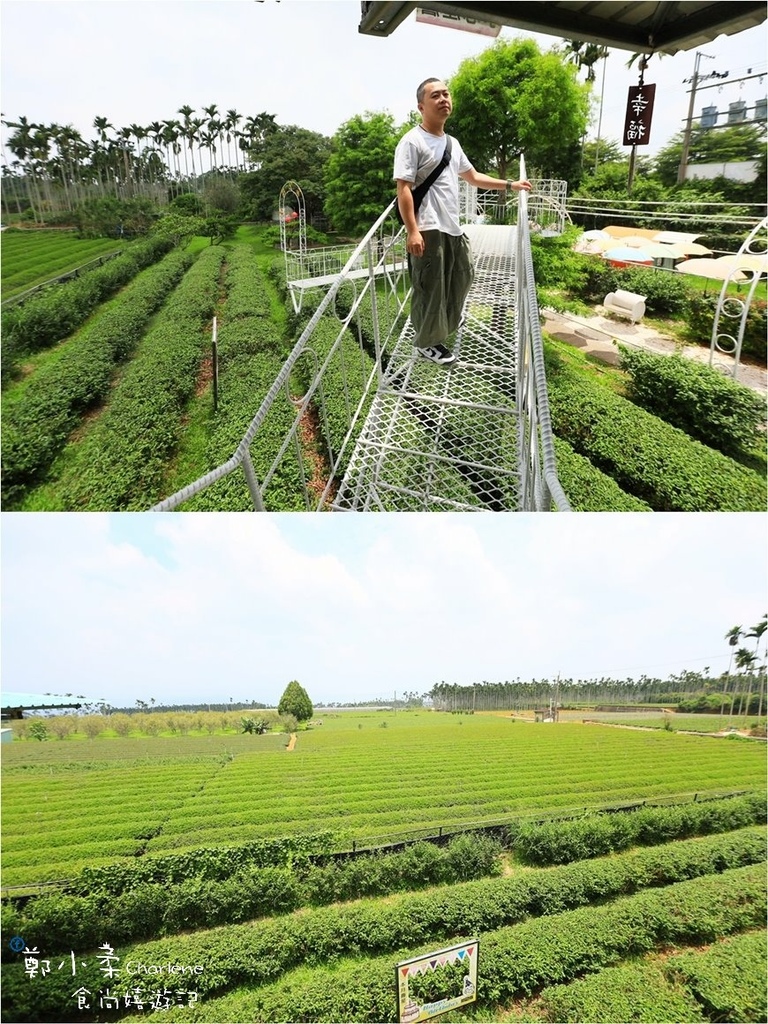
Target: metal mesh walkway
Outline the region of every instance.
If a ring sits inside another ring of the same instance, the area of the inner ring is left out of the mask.
[[[475,279],[466,304],[464,321],[453,347],[459,361],[447,369],[414,357],[412,327],[408,321],[392,353],[333,506],[341,510],[511,510],[519,508],[518,440],[515,378],[514,262],[516,227],[468,224],[464,229],[471,242],[475,266]]]
[[[455,510],[524,511],[568,510],[570,506],[557,477],[531,249],[528,194],[520,192],[513,208],[490,205],[472,189],[461,194],[462,224],[473,249],[475,277],[457,338],[450,340],[459,360],[448,369],[413,356],[413,330],[409,322],[410,280],[406,269],[404,229],[393,222],[391,202],[358,245],[326,250],[308,250],[300,229],[295,252],[283,236],[287,283],[297,314],[305,297],[315,293],[304,328],[230,458],[153,507],[158,511],[176,510],[206,490],[209,504],[224,501],[227,507],[258,510],[421,511]],[[536,228],[540,228],[548,192],[543,181],[536,213]],[[298,228],[305,222],[299,187],[289,183],[299,202]],[[490,221],[511,219],[514,214],[517,226]]]

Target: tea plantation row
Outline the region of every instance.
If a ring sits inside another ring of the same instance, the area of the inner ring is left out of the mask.
[[[204,250],[188,283],[168,280],[167,272],[135,282],[60,346],[55,359],[42,363],[21,386],[10,389],[3,415],[4,508],[23,507],[24,494],[44,477],[82,416],[108,396],[107,406],[72,448],[54,506],[67,509],[146,509],[168,493],[230,459],[285,362],[287,341],[273,321],[268,293],[277,286],[288,305],[285,283],[277,263],[268,283],[249,247]],[[548,378],[561,480],[576,510],[763,510],[766,497],[765,482],[758,473],[730,457],[748,439],[740,422],[716,431],[730,446],[724,455],[655,415],[575,373],[550,353]],[[322,318],[291,376],[288,389],[278,395],[249,448],[258,480],[266,479],[265,504],[271,512],[312,508],[325,481],[312,479],[316,460],[340,480],[352,454],[354,435],[341,452],[355,414],[358,433],[368,408],[359,406],[374,368],[371,308],[364,304],[347,331],[334,314]],[[73,330],[125,278],[128,254],[76,281],[53,290],[8,317],[7,342],[18,354],[55,342]],[[172,466],[185,444],[186,417],[200,388],[210,404],[210,388],[203,373],[209,350],[209,320],[215,311],[219,315],[220,405],[203,420],[204,443],[179,478]],[[236,470],[181,507],[192,510],[244,510],[253,506],[241,469]],[[277,455],[296,424],[296,397],[314,387],[317,369],[326,362],[326,370],[309,409],[317,424],[314,436],[289,441],[282,456]],[[457,410],[449,429],[465,446],[486,435],[490,424],[475,422],[472,411]],[[443,489],[457,500],[473,503],[471,480],[443,480]],[[404,453],[400,465],[388,469],[405,483],[424,469]],[[288,317],[297,336],[319,300],[317,295],[299,316]],[[128,358],[127,379],[110,395],[117,368]],[[342,288],[334,308],[344,317],[352,301]],[[212,285],[223,266],[223,296]],[[514,494],[499,497],[504,508],[515,504]],[[680,412],[677,422],[697,434],[700,425],[689,426]],[[514,438],[498,438],[499,446],[509,443],[514,457]],[[701,400],[713,398],[707,381]],[[694,392],[703,385],[689,381],[685,386]],[[154,324],[148,319],[166,301]],[[413,422],[408,430],[428,429]]]

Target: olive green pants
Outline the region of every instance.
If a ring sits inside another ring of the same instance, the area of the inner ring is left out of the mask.
[[[469,240],[465,235],[453,236],[437,231],[423,231],[422,235],[425,247],[423,257],[409,256],[409,267],[413,289],[410,316],[415,332],[414,344],[418,347],[428,347],[441,344],[458,328],[466,298],[474,277],[474,270]]]

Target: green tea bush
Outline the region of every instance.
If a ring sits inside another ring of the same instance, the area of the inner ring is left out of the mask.
[[[705,1012],[708,1019],[715,1021],[749,1021],[760,1022],[768,1019],[768,1009],[766,1005],[766,964],[768,957],[768,948],[765,929],[724,939],[706,950],[679,954],[671,957],[665,966],[667,974],[691,991]]]
[[[558,477],[571,506],[574,511],[596,512],[651,511],[651,507],[645,502],[623,491],[613,479],[595,467],[588,459],[574,451],[568,442],[555,436],[554,441]]]
[[[158,316],[112,394],[105,411],[78,449],[78,472],[71,474],[62,487],[63,499],[68,510],[136,511],[145,509],[158,500],[167,458],[178,442],[182,412],[196,385],[204,350],[211,344],[207,323],[213,314],[219,291],[219,274],[226,252],[218,247],[203,251]]]
[[[240,846],[224,847],[205,847],[181,853],[147,857],[131,862],[118,863],[99,868],[86,868],[67,885],[67,892],[84,895],[95,893],[113,896],[145,884],[173,885],[191,878],[210,880],[224,880],[243,868],[281,866],[330,852],[334,838],[333,832],[324,831],[303,835],[257,840]]]
[[[628,397],[638,405],[707,445],[735,458],[755,449],[764,437],[763,430],[766,420],[765,399],[710,366],[677,356],[662,356],[620,345],[620,365],[629,375]]]
[[[591,814],[573,820],[519,824],[513,832],[513,847],[519,857],[526,863],[539,866],[568,863],[625,849],[634,844],[652,844],[692,836],[722,832],[766,821],[766,808],[763,796],[750,795],[741,797],[671,806],[645,807],[632,811],[607,814]]]
[[[2,314],[2,330],[3,346],[2,357],[4,378],[9,373],[14,362],[19,356],[46,348],[65,338],[80,326],[94,309],[110,295],[126,284],[142,269],[155,262],[171,250],[172,245],[168,240],[148,239],[132,244],[124,254],[71,280],[45,289],[22,304],[14,306]]]
[[[84,412],[107,395],[117,366],[130,355],[142,336],[151,317],[193,263],[193,256],[173,251],[160,264],[144,271],[117,298],[93,315],[89,323],[70,339],[58,358],[43,365],[17,390],[9,390],[2,408],[3,507],[9,509],[22,498],[27,488],[40,479],[79,422]]]
[[[612,477],[621,489],[646,502],[656,511],[763,511],[766,503],[766,485],[758,474],[744,467],[621,397],[573,373],[563,366],[555,367],[555,372],[549,374],[548,385],[553,431],[603,472]]]
[[[705,1020],[700,1006],[692,994],[679,985],[671,984],[660,965],[640,961],[607,968],[567,984],[546,988],[541,995],[540,1002],[546,1014],[546,1019],[554,1022],[613,1021],[653,1024],[664,1021],[673,1021],[680,1024]]]
[[[285,356],[283,339],[272,319],[266,280],[250,247],[236,247],[229,256],[226,276],[227,298],[222,311],[218,339],[219,375],[219,397],[206,452],[207,459],[206,472],[228,461],[233,455],[283,366]],[[295,409],[283,390],[276,398],[249,449],[257,478],[260,482],[268,472],[284,438],[295,421]],[[242,470],[238,469],[184,504],[183,509],[193,511],[244,511],[253,509],[253,501]],[[264,502],[269,511],[306,510],[300,469],[293,444],[270,481]]]
[[[256,1020],[302,1019],[311,1020],[388,1020],[393,1019],[392,961],[482,930],[483,1002],[491,1005],[614,963],[623,957],[648,951],[658,944],[710,942],[729,933],[762,926],[765,911],[764,830],[748,829],[730,836],[710,837],[585,863],[391,897],[388,901],[365,901],[196,934],[180,935],[120,951],[123,960],[201,964],[203,972],[194,982],[203,1000],[233,986],[265,986],[251,994],[259,1005],[240,1010]],[[34,986],[22,975],[19,963],[4,967],[4,1002],[11,1020],[68,1020],[72,980],[50,975]],[[83,970],[81,983],[95,991],[102,985],[96,965]],[[329,959],[355,957],[354,964],[333,965],[335,983],[330,984],[324,970]],[[223,1019],[211,1003],[209,1020]],[[642,886],[665,886],[658,890],[636,893]],[[530,913],[554,915],[525,922]],[[286,972],[303,964],[295,976]],[[604,902],[629,892],[635,895]],[[731,868],[732,863],[757,866]]]
[[[349,330],[343,329],[340,320],[324,315],[315,328],[306,353],[297,362],[297,375],[306,393],[324,365],[321,382],[314,393],[313,400],[318,412],[320,429],[328,463],[334,464],[351,427],[353,417],[362,399],[374,365],[372,359]],[[361,430],[373,396],[372,391],[367,397],[356,423],[357,434]],[[336,470],[343,474],[354,446],[354,437],[352,437]]]
[[[22,913],[8,919],[8,926],[22,931],[28,942],[45,945],[49,950],[84,949],[96,945],[107,931],[113,944],[172,934],[182,929],[206,928],[289,912],[301,906],[325,904],[486,877],[500,872],[499,843],[484,836],[468,835],[454,838],[445,848],[423,841],[398,852],[361,855],[351,859],[331,859],[324,863],[309,863],[303,850],[323,846],[322,836],[308,837],[305,845],[298,841],[253,844],[228,850],[201,850],[192,855],[156,859],[155,871],[121,871],[118,864],[112,878],[107,868],[83,872],[70,889],[91,889],[78,896],[72,892],[43,895],[27,903]],[[263,862],[271,858],[281,862],[273,865]]]

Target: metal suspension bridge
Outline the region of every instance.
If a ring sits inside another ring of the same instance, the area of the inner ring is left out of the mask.
[[[481,193],[462,182],[461,219],[473,251],[475,278],[453,346],[458,361],[446,369],[414,356],[412,327],[408,317],[410,286],[405,249],[405,230],[394,219],[391,203],[356,247],[307,248],[304,203],[299,186],[289,181],[280,196],[281,230],[287,281],[295,311],[312,313],[231,459],[153,507],[155,511],[173,511],[232,474],[243,474],[254,511],[283,510],[276,496],[291,488],[301,494],[299,505],[308,510],[363,511],[570,511],[570,505],[557,476],[547,397],[542,342],[530,244],[531,233],[560,234],[565,222],[565,182],[534,179],[531,195],[524,192],[500,207],[498,193]],[[309,422],[320,445],[325,469],[320,480],[313,476],[303,440]],[[297,396],[296,380],[311,381]]]

